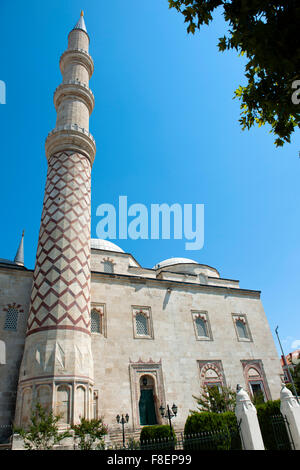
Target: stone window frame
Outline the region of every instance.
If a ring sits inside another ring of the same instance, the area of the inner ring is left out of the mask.
[[[152,316],[151,307],[147,306],[139,306],[133,305],[132,308],[133,333],[134,340],[135,339],[149,339],[153,340],[154,338],[153,326],[152,321]],[[140,314],[144,315],[147,320],[147,326],[148,334],[146,335],[142,335],[137,333],[136,324],[136,314]]]
[[[253,342],[253,341],[248,321],[247,316],[245,313],[232,313],[232,318],[236,334],[237,340],[241,342]],[[237,321],[241,321],[244,325],[246,329],[247,338],[240,337],[237,326]]]
[[[262,391],[264,395],[265,401],[271,400],[271,395],[264,370],[263,364],[262,360],[258,359],[254,359],[252,360],[241,360],[245,382],[249,396],[253,397],[253,391],[252,393],[251,383],[255,384],[256,383],[260,383]],[[252,379],[249,375],[249,369],[254,369],[258,372],[258,376]]]
[[[222,363],[222,360],[197,360],[198,370],[199,370],[200,384],[200,388],[203,388],[205,386],[211,386],[226,387],[226,380]],[[206,372],[211,369],[214,371],[218,377],[213,379],[206,378]]]
[[[102,336],[107,337],[107,321],[106,308],[106,304],[102,303],[92,303],[91,306],[91,314],[93,310],[98,312],[98,313],[100,317],[100,332],[91,332],[92,335],[98,335]]]
[[[197,341],[213,341],[213,338],[209,319],[208,312],[203,310],[192,310],[191,312],[195,335]],[[196,323],[197,318],[200,318],[205,322],[206,326],[207,336],[199,336]]]
[[[103,272],[109,274],[114,274],[114,267],[116,263],[111,258],[107,257],[108,258],[103,258],[102,262],[103,264]],[[111,267],[111,271],[108,270],[108,271],[105,270],[105,266],[109,264]]]
[[[14,301],[12,304],[7,304],[7,306],[2,310],[7,313],[6,314],[4,321],[3,330],[13,332],[17,332],[18,328],[18,325],[20,314],[24,312],[24,310],[22,309],[20,304],[16,304]],[[15,310],[16,312],[16,316],[14,321],[15,323],[15,327],[13,328],[9,327],[9,323],[12,321],[9,317],[10,312],[11,310]]]
[[[143,375],[148,375],[154,380],[154,387],[156,394],[156,404],[159,408],[160,405],[165,405],[166,401],[164,386],[164,383],[161,358],[158,362],[153,361],[151,357],[147,362],[139,358],[137,362],[133,361],[129,358],[129,374],[132,410],[132,424],[133,430],[138,430],[142,428],[142,425],[140,425],[139,412],[140,384],[140,380]],[[158,424],[164,424],[163,420],[160,415],[159,410],[156,409]]]

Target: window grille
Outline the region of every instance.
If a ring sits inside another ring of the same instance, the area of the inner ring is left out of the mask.
[[[136,331],[137,335],[149,335],[148,326],[148,321],[145,315],[141,314],[137,314],[136,317]]]
[[[7,310],[4,328],[6,330],[16,331],[17,329],[18,316],[19,312],[18,309],[17,309],[13,307],[9,307]]]
[[[113,263],[110,261],[104,261],[104,272],[107,273],[112,273],[114,272]]]
[[[100,313],[96,310],[92,310],[91,313],[91,332],[94,333],[101,333],[101,317]]]

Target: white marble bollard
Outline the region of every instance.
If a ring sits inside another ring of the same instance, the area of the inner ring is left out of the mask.
[[[295,450],[300,450],[300,406],[296,399],[290,390],[282,383],[282,388],[280,394],[280,398],[281,402],[280,409],[282,415],[287,419],[289,426],[290,433],[291,433],[295,448]]]
[[[241,420],[240,429],[241,436],[243,448],[245,450],[265,450],[260,428],[257,416],[257,412],[255,407],[252,403],[247,392],[243,388],[238,385],[237,387],[236,404],[235,412],[238,422]]]

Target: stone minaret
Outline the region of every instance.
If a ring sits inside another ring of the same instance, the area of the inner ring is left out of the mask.
[[[90,199],[91,169],[96,151],[94,139],[89,132],[89,118],[94,106],[94,97],[89,87],[89,80],[93,72],[93,61],[89,53],[89,39],[82,12],[81,17],[68,36],[68,47],[59,60],[63,80],[54,93],[54,103],[57,113],[56,126],[46,139],[46,154],[48,161],[48,169],[32,289],[24,353],[20,371],[15,421],[16,426],[27,426],[32,408],[37,401],[56,414],[62,414],[61,426],[78,422],[80,416],[91,417],[93,390],[93,362],[91,350],[90,319]]]

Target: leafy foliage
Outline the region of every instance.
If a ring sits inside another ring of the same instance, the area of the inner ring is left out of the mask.
[[[229,387],[224,386],[220,388],[216,386],[212,387],[204,386],[200,397],[192,396],[197,402],[199,411],[207,411],[219,413],[229,411],[234,411],[236,403],[236,392]]]
[[[144,426],[141,431],[140,436],[140,441],[141,449],[148,450],[153,450],[174,451],[176,442],[177,442],[176,435],[173,428],[171,430],[169,425],[154,425],[150,426]]]
[[[300,396],[300,363],[296,365],[292,371],[292,375],[296,390],[298,396]]]
[[[169,7],[174,8],[184,15],[188,33],[193,33],[204,25],[208,25],[213,19],[213,14],[218,7],[223,8],[224,17],[229,26],[228,35],[220,38],[218,46],[220,51],[234,49],[248,60],[245,69],[245,76],[248,82],[246,86],[241,86],[234,92],[234,98],[241,99],[241,117],[239,121],[243,129],[249,129],[256,124],[260,127],[266,123],[271,126],[271,133],[276,136],[275,145],[280,147],[286,142],[290,142],[291,136],[295,129],[300,127],[300,89],[300,57],[300,37],[299,33],[300,17],[300,5],[298,0],[169,0]]]
[[[234,412],[230,411],[221,413],[203,411],[199,412],[193,411],[188,417],[185,424],[184,432],[185,436],[193,435],[205,432],[223,432],[223,436],[219,442],[217,442],[217,449],[221,450],[228,449],[240,449],[241,445],[238,428],[236,417]]]
[[[176,435],[173,429],[172,428],[172,432],[169,426],[170,425],[154,425],[150,426],[144,426],[141,431],[140,435],[140,439],[141,443],[143,441],[159,439],[164,438],[171,438],[176,439]]]
[[[80,423],[71,427],[74,431],[74,437],[79,439],[79,447],[81,450],[104,449],[104,442],[103,437],[108,433],[108,428],[103,422],[102,418],[98,419],[94,419],[88,420],[82,417]]]
[[[257,415],[264,444],[267,450],[277,450],[276,442],[274,437],[274,433],[271,421],[271,417],[275,415],[280,415],[280,400],[276,400],[272,401],[268,401],[262,404],[256,405]]]
[[[60,415],[54,416],[52,411],[48,413],[38,402],[32,413],[31,418],[31,423],[28,429],[14,429],[23,439],[25,448],[29,450],[49,450],[53,448],[53,446],[57,444],[67,437],[71,436],[68,431],[60,432],[57,424],[60,418]]]

